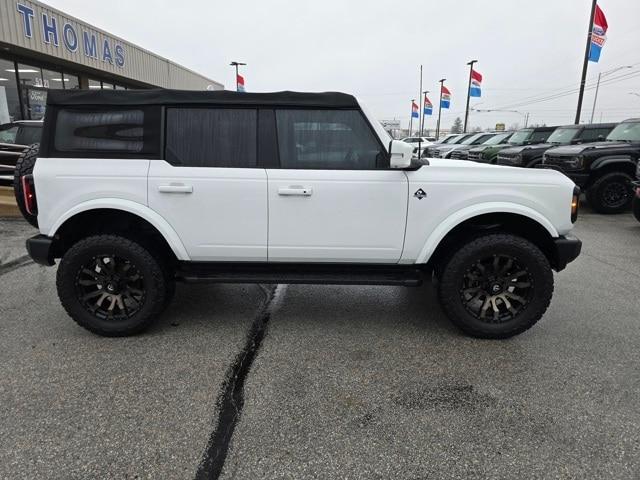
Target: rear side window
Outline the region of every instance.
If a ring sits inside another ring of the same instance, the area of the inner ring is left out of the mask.
[[[0,143],[12,144],[16,144],[16,138],[18,130],[17,126],[10,127],[0,130]]]
[[[293,109],[291,110],[276,110],[276,117],[281,167],[289,169],[340,169],[361,170],[381,168],[385,157],[379,143],[360,112],[356,110],[313,110]]]
[[[165,153],[167,162],[179,166],[205,167],[248,168],[257,167],[257,109],[225,108],[169,108],[167,112],[166,135],[166,148]]]
[[[109,157],[155,157],[159,152],[159,116],[156,111],[149,108],[135,108],[101,110],[93,109],[62,109],[57,113],[53,146],[55,151],[66,156],[84,156],[100,158]]]
[[[599,140],[603,140],[608,134],[611,130],[611,128],[586,128],[581,136],[581,140],[588,142],[593,142]]]

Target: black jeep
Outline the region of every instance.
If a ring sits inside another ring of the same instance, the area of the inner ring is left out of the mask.
[[[565,145],[573,145],[601,141],[612,131],[616,124],[592,124],[588,125],[574,125],[557,127],[544,143],[533,144],[505,149],[500,152],[497,157],[497,164],[530,168],[534,167],[542,162],[543,154],[549,149],[556,146]]]
[[[594,210],[601,213],[617,213],[627,210],[631,205],[634,194],[632,184],[640,154],[640,119],[629,119],[618,125],[607,137],[605,141],[583,145],[564,146],[551,149],[545,153],[541,167],[560,170],[584,190],[586,189],[587,200]]]

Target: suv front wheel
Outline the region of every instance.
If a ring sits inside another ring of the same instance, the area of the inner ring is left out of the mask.
[[[170,290],[167,285],[164,270],[159,260],[138,243],[118,235],[99,235],[86,238],[73,245],[62,258],[57,273],[57,287],[59,298],[66,311],[78,324],[94,333],[105,336],[124,336],[136,334],[148,328],[160,314],[166,305],[166,297]]]
[[[609,214],[621,213],[629,209],[633,198],[632,181],[632,177],[626,173],[620,172],[612,172],[604,175],[596,180],[591,187],[587,190],[586,195],[590,206],[598,213]]]
[[[438,286],[438,295],[443,309],[452,322],[464,332],[475,337],[496,339],[514,336],[530,328],[542,317],[549,305],[553,291],[553,274],[548,260],[538,247],[525,239],[511,234],[489,234],[469,241],[454,253],[441,271]]]

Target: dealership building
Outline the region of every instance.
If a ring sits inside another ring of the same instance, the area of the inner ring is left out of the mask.
[[[141,89],[158,87],[194,90],[223,90],[223,85],[155,54],[39,2],[23,0],[0,0],[0,124],[16,120],[39,120],[45,115],[47,89]]]

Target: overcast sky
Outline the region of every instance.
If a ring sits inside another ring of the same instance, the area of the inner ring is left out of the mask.
[[[456,116],[463,116],[468,78],[467,60],[478,59],[477,70],[484,75],[482,98],[471,100],[480,109],[506,109],[532,113],[530,123],[564,124],[574,122],[577,93],[542,103],[536,99],[577,89],[585,46],[591,0],[469,0],[384,2],[372,0],[245,0],[239,1],[113,0],[97,2],[82,0],[45,0],[50,5],[223,83],[227,89],[236,88],[230,60],[248,62],[243,71],[248,91],[342,91],[355,94],[381,119],[399,118],[407,125],[411,100],[419,95],[419,64],[424,65],[424,89],[433,91],[431,99],[437,107],[437,81],[444,76],[452,93],[452,109],[443,111],[443,127],[448,127]],[[640,0],[599,0],[609,22],[608,38],[599,64],[590,63],[588,80],[594,84],[598,74],[627,64],[634,67],[603,76],[595,118],[612,121],[640,115],[640,97],[628,94],[640,91]],[[492,127],[498,120],[508,125],[523,121],[518,113],[471,113],[471,126]],[[594,90],[586,91],[583,120],[590,118]],[[425,126],[434,126],[437,110]]]

